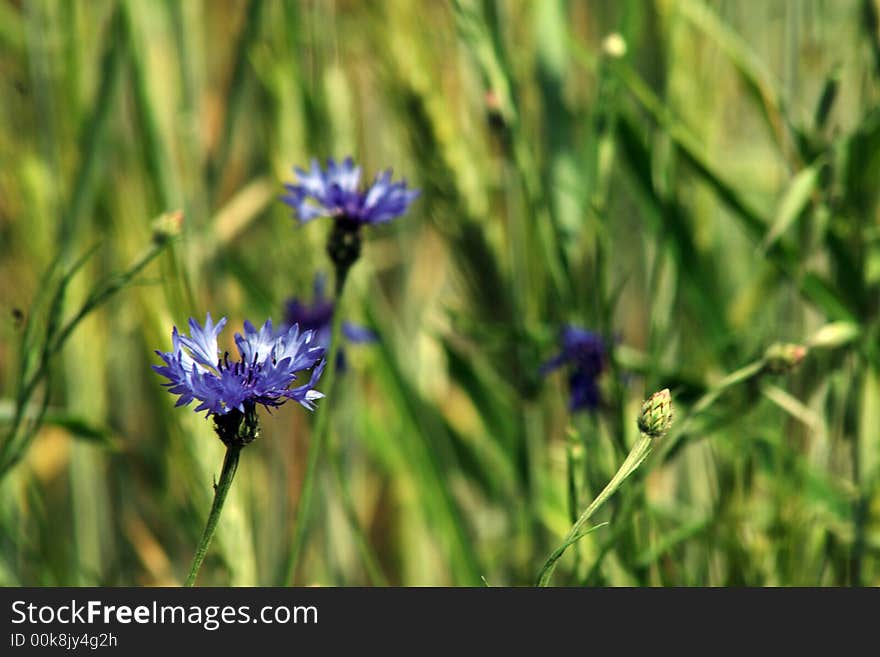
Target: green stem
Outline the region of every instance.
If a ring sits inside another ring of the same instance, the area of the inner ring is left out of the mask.
[[[360,524],[353,499],[345,479],[338,452],[334,450],[331,454],[330,462],[342,499],[343,510],[353,535],[364,566],[370,581],[375,586],[388,587],[388,583],[371,547],[368,539]]]
[[[570,522],[574,523],[577,519],[577,510],[579,497],[575,470],[576,470],[574,451],[572,444],[568,443],[566,447],[567,492],[570,517]]]
[[[700,397],[683,418],[678,421],[676,429],[672,431],[663,445],[657,459],[658,463],[665,463],[672,453],[677,449],[680,442],[688,436],[695,418],[697,418],[704,413],[730,388],[754,379],[764,373],[766,366],[766,362],[763,358],[752,362],[729,374]]]
[[[215,492],[213,502],[205,529],[193,559],[190,571],[185,583],[185,587],[192,587],[196,581],[199,571],[215,532],[226,497],[231,487],[238,465],[241,446],[233,444],[227,447],[219,482],[215,486]]]
[[[129,269],[106,279],[93,289],[84,303],[72,318],[59,328],[61,305],[70,279],[85,263],[96,249],[97,245],[88,251],[63,275],[52,301],[48,320],[49,324],[36,368],[32,374],[27,375],[23,363],[14,419],[6,433],[0,448],[0,481],[20,461],[42,423],[42,414],[37,414],[33,422],[23,430],[24,411],[40,384],[47,382],[50,362],[53,356],[60,351],[72,333],[84,318],[111,298],[122,289],[156,257],[171,240],[154,240]],[[42,402],[44,408],[48,403],[48,388]]]
[[[540,410],[534,402],[524,403],[521,419],[523,425],[528,474],[527,489],[531,522],[532,526],[530,531],[535,538],[535,548],[543,552],[549,545],[549,538],[543,530],[543,526],[541,522],[544,486],[542,476],[545,471],[543,458],[545,451],[543,421],[540,415]]]
[[[681,417],[677,421],[676,427],[665,437],[654,460],[658,466],[667,462],[686,438],[690,435],[694,422],[712,406],[730,388],[753,380],[762,375],[766,367],[766,362],[763,358],[752,362],[727,375],[699,398],[695,404]],[[642,489],[645,483],[645,477],[640,475],[626,493],[620,520],[615,523],[621,527],[630,516],[634,508],[633,500]],[[620,530],[615,530],[615,533],[600,550],[598,557],[585,581],[591,581],[601,565],[603,559],[619,537]]]
[[[567,494],[568,496],[568,511],[570,515],[570,522],[575,523],[578,517],[577,512],[579,505],[580,494],[579,493],[576,471],[579,469],[579,465],[576,461],[571,435],[566,445]],[[574,571],[578,573],[580,563],[581,552],[575,551],[575,558]]]
[[[312,498],[316,481],[317,467],[329,425],[330,405],[325,402],[318,406],[301,494],[297,511],[292,545],[284,569],[283,580],[286,585],[291,585],[295,575],[297,563],[304,545]],[[327,398],[332,398],[336,373],[336,364],[341,333],[342,319],[341,301],[347,270],[337,270],[336,292],[330,343],[327,356],[327,363],[323,379],[322,390]]]
[[[642,463],[652,450],[654,439],[642,433],[639,439],[632,448],[621,466],[606,486],[580,516],[574,524],[563,542],[547,559],[539,575],[537,585],[542,587],[548,586],[557,562],[569,547],[589,532],[585,527],[595,513],[617,490],[620,486]]]

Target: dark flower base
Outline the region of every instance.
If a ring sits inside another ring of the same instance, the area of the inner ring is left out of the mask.
[[[236,447],[241,448],[249,444],[259,437],[260,431],[259,420],[254,406],[250,405],[243,413],[236,409],[224,415],[214,415],[215,430],[218,436],[227,447]]]
[[[328,255],[334,264],[336,272],[336,281],[337,295],[343,283],[351,266],[357,261],[360,256],[362,247],[361,224],[347,217],[343,216],[336,219],[328,239],[327,248]]]

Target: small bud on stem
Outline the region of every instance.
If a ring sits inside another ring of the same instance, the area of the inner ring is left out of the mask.
[[[776,343],[768,347],[764,356],[765,370],[770,373],[775,374],[780,374],[788,372],[798,365],[805,357],[808,351],[807,347],[799,344],[787,343]]]
[[[178,210],[164,213],[154,220],[152,225],[153,233],[153,240],[158,244],[162,244],[169,239],[177,236],[181,233],[184,219],[184,215],[182,211]]]
[[[672,423],[674,415],[669,389],[664,389],[655,393],[643,402],[638,420],[638,425],[641,432],[652,438],[662,438],[668,431]]]
[[[664,389],[655,393],[643,403],[638,422],[641,435],[631,449],[625,460],[605,487],[578,518],[562,543],[547,559],[538,577],[537,586],[549,585],[556,563],[569,547],[595,528],[587,528],[588,523],[595,513],[619,488],[626,479],[635,472],[653,450],[656,440],[667,433],[673,421],[673,409],[669,389]]]
[[[610,58],[619,59],[626,55],[627,49],[627,44],[621,34],[615,32],[607,35],[603,40],[601,44],[602,53]]]

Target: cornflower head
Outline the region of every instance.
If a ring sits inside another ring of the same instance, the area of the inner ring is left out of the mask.
[[[334,219],[334,226],[327,245],[327,251],[336,268],[338,276],[343,280],[349,268],[359,258],[361,247],[361,228],[366,225],[383,224],[403,215],[420,192],[409,188],[405,181],[393,182],[390,168],[377,176],[367,188],[361,187],[361,166],[356,166],[352,158],[348,157],[339,164],[333,159],[328,159],[326,168],[322,169],[316,159],[312,159],[310,171],[294,168],[297,179],[295,183],[285,184],[286,193],[280,199],[293,209],[294,215],[302,224],[320,217],[330,217]]]
[[[570,394],[569,407],[572,411],[597,409],[601,400],[598,384],[598,378],[607,367],[607,352],[604,339],[597,333],[574,326],[568,325],[563,328],[560,335],[561,352],[556,356],[542,365],[540,372],[544,375],[563,366],[569,366],[569,384]]]
[[[258,330],[248,321],[244,321],[244,334],[234,334],[239,358],[231,360],[228,350],[221,355],[217,337],[227,322],[224,316],[215,325],[209,312],[203,327],[194,318],[189,320],[190,335],[181,334],[175,325],[172,332],[172,352],[156,351],[165,365],[154,365],[153,369],[169,381],[164,384],[170,393],[178,395],[177,406],[184,406],[196,399],[199,403],[195,412],[207,411],[207,417],[213,417],[217,434],[225,444],[243,446],[254,440],[260,432],[255,405],[274,408],[292,399],[311,411],[315,408],[315,401],[325,395],[313,388],[322,374],[324,348],[317,343],[314,331],[302,331],[296,324],[276,333],[270,319]],[[297,387],[291,387],[300,372],[310,369],[311,374],[308,382]]]
[[[335,308],[334,302],[326,297],[326,276],[320,274],[315,277],[313,287],[313,296],[310,303],[297,297],[289,299],[286,303],[285,326],[299,325],[300,329],[313,331],[315,343],[326,350],[329,350],[332,333],[332,321]],[[376,336],[374,332],[367,328],[344,320],[341,328],[342,334],[349,342],[356,343],[372,342],[376,340]],[[345,370],[346,364],[344,353],[340,346],[338,353],[337,366],[340,370]]]

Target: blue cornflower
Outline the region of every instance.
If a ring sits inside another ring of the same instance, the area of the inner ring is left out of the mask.
[[[327,242],[327,252],[335,266],[337,294],[341,291],[350,268],[361,257],[361,228],[366,225],[386,223],[403,214],[420,192],[408,188],[405,181],[392,182],[390,169],[376,176],[372,184],[364,190],[360,188],[361,170],[349,156],[339,165],[332,159],[328,159],[326,170],[322,170],[316,160],[312,160],[310,172],[295,167],[298,182],[284,185],[288,193],[280,199],[291,207],[301,224],[319,217],[334,217],[334,223]]]
[[[325,395],[313,389],[322,372],[324,348],[318,345],[313,331],[302,331],[295,325],[276,334],[269,319],[258,331],[249,321],[244,321],[244,335],[235,333],[239,359],[230,361],[229,351],[220,355],[217,339],[227,320],[222,317],[215,325],[209,312],[204,327],[193,319],[189,319],[190,335],[181,335],[175,326],[172,333],[172,352],[155,351],[166,364],[152,368],[169,381],[165,385],[172,394],[180,395],[176,406],[186,405],[195,399],[201,403],[195,408],[217,418],[237,412],[243,415],[253,415],[256,404],[276,408],[291,398],[312,411],[316,400]],[[296,373],[312,368],[309,383],[293,388],[289,387],[298,378]]]
[[[569,383],[570,393],[569,409],[573,411],[584,409],[595,410],[600,404],[600,394],[597,380],[607,366],[607,353],[604,340],[599,334],[570,325],[562,330],[560,339],[562,351],[541,367],[542,374],[546,374],[564,365],[570,365]]]
[[[339,164],[328,158],[326,171],[321,169],[317,160],[313,158],[309,172],[296,167],[297,183],[284,185],[288,193],[281,197],[283,201],[293,209],[296,217],[302,223],[321,217],[332,217],[354,225],[378,224],[387,222],[403,214],[420,192],[409,188],[405,181],[392,182],[390,169],[376,176],[372,184],[366,189],[360,190],[361,168],[355,165],[350,156]]]
[[[332,320],[335,306],[334,302],[325,296],[326,278],[323,274],[315,277],[313,297],[310,303],[302,301],[298,298],[292,298],[287,301],[285,318],[287,326],[298,324],[302,330],[312,330],[315,335],[315,343],[329,351],[332,332]],[[344,320],[342,327],[342,334],[349,341],[353,343],[373,342],[377,339],[375,333],[369,329]],[[338,368],[345,369],[344,353],[340,347],[339,352]]]

